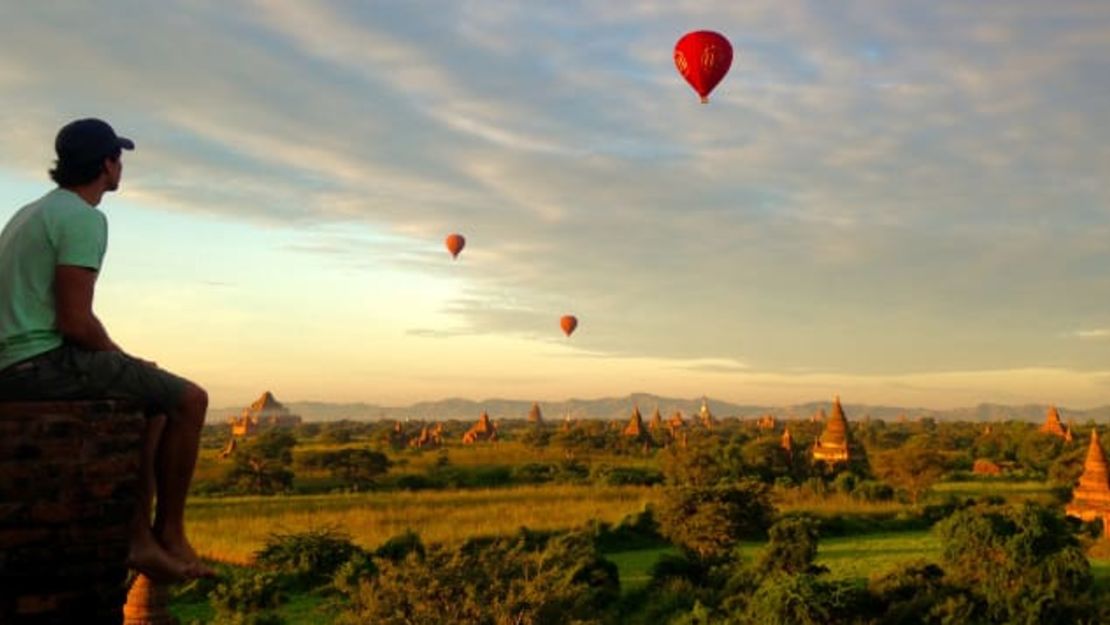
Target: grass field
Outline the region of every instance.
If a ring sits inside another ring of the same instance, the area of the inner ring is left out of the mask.
[[[512,533],[523,527],[540,530],[566,529],[583,526],[591,520],[614,523],[660,498],[661,490],[652,488],[561,485],[546,485],[483,490],[374,493],[280,497],[191,498],[186,512],[191,541],[201,554],[214,560],[232,563],[248,563],[271,533],[334,527],[349,533],[355,542],[365,548],[375,548],[387,539],[410,529],[416,531],[426,543],[456,544],[474,536],[502,535]]]

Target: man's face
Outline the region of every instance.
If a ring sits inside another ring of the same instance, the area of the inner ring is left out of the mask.
[[[105,171],[107,175],[107,191],[115,191],[118,189],[123,169],[122,161],[122,157],[118,157],[114,159],[110,158],[105,160]]]

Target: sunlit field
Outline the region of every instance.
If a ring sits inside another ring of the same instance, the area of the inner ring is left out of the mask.
[[[354,542],[365,548],[375,548],[388,538],[412,529],[427,543],[455,544],[472,537],[510,534],[522,527],[540,530],[567,529],[586,525],[590,520],[613,523],[659,499],[661,492],[654,488],[562,485],[547,485],[484,490],[371,493],[280,497],[190,498],[187,521],[194,546],[205,556],[223,562],[248,563],[271,533],[333,527],[349,533]]]

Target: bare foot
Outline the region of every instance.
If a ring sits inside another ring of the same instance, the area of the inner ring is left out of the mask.
[[[209,579],[216,578],[217,576],[216,572],[198,559],[187,564],[186,573],[191,579],[196,579],[205,578]]]
[[[185,574],[190,578],[212,578],[216,577],[215,571],[202,562],[199,555],[183,535],[170,537],[160,533],[157,538],[158,542],[168,555],[186,564]]]
[[[127,561],[127,566],[146,576],[153,581],[161,583],[177,583],[195,577],[185,562],[173,557],[153,541],[140,541],[132,542]]]

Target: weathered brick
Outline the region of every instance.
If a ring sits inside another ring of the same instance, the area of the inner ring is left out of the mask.
[[[10,528],[4,529],[0,529],[0,548],[5,550],[26,545],[40,543],[56,536],[49,528],[39,527],[25,527],[16,529]]]

